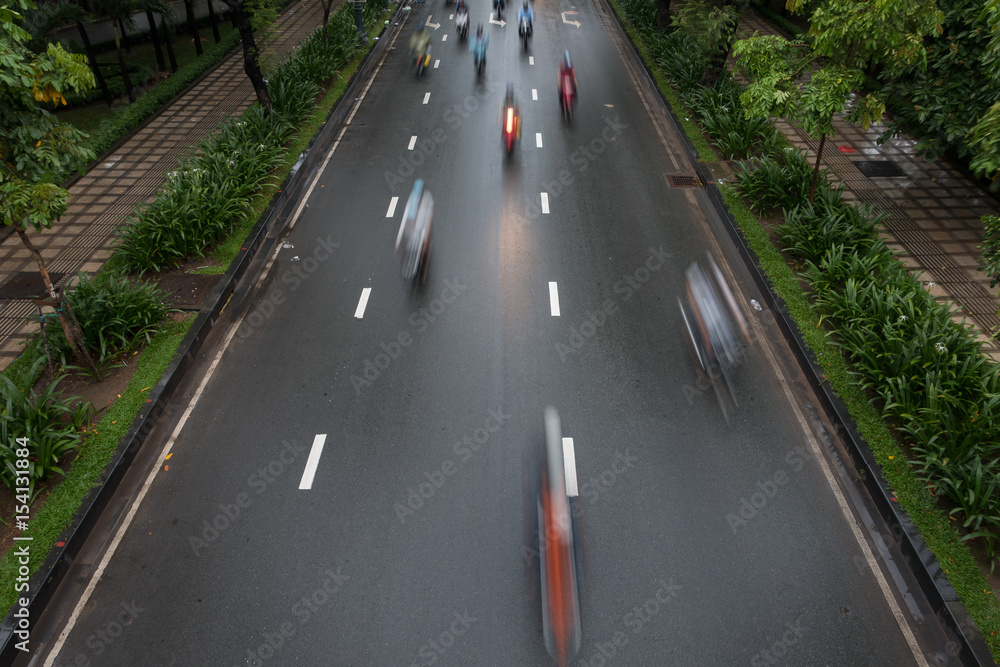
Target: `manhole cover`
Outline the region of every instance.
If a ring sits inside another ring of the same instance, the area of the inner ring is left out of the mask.
[[[667,175],[668,181],[671,187],[700,187],[702,184],[698,177],[693,175]]]
[[[863,174],[868,177],[903,177],[908,175],[893,162],[889,161],[856,161],[854,163]]]
[[[45,298],[46,294],[45,286],[40,274],[36,271],[27,271],[17,273],[12,276],[0,286],[0,299],[16,299]],[[53,284],[56,284],[67,274],[63,273],[49,272],[49,277]]]

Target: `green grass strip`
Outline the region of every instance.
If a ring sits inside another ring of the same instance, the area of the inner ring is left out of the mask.
[[[776,294],[786,302],[791,316],[822,368],[833,389],[845,404],[860,433],[871,449],[900,507],[918,529],[986,640],[996,661],[1000,662],[1000,604],[970,550],[920,478],[915,474],[885,421],[859,385],[849,362],[830,340],[820,318],[812,308],[794,273],[772,242],[758,220],[749,210],[734,186],[728,184],[722,188],[722,194],[742,233],[760,260],[760,265],[772,282]]]
[[[28,528],[21,535],[32,537],[29,568],[32,576],[48,556],[60,534],[66,529],[80,508],[85,494],[98,484],[99,479],[135,418],[145,404],[150,389],[158,383],[194,319],[193,315],[186,320],[168,323],[141,353],[135,372],[126,389],[86,438],[65,478],[48,495],[44,506],[30,519]],[[12,548],[0,560],[0,608],[9,610],[16,601],[15,580],[19,564]]]
[[[44,366],[38,369],[36,373],[32,374],[31,369],[35,362],[45,354],[40,336],[38,336],[28,344],[24,352],[7,367],[2,373],[12,381],[18,389],[24,392],[29,390],[41,376],[44,371]]]

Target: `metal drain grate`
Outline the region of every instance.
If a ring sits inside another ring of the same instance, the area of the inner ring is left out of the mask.
[[[699,178],[695,175],[667,175],[667,179],[671,187],[701,187],[702,184]]]
[[[908,175],[897,165],[893,162],[889,161],[856,161],[852,163],[867,177],[904,177]]]

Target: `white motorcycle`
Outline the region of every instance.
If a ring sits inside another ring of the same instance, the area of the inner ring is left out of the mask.
[[[469,15],[467,10],[456,13],[456,17],[455,19],[457,32],[459,33],[461,39],[466,39],[468,34],[469,24]]]

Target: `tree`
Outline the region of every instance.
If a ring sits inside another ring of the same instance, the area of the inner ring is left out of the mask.
[[[685,4],[674,19],[676,25],[690,33],[701,47],[707,64],[699,83],[712,88],[725,68],[726,60],[734,42],[739,20],[739,6],[734,2],[727,0],[722,7],[713,6],[700,0],[694,0]]]
[[[328,45],[328,27],[329,17],[331,12],[333,0],[320,0],[321,7],[323,12],[322,28],[322,32],[324,45]]]
[[[846,121],[867,127],[881,118],[886,107],[879,94],[855,95],[865,81],[865,71],[878,66],[890,72],[925,61],[924,35],[940,33],[943,16],[932,0],[884,0],[874,3],[863,0],[823,0],[813,10],[810,30],[811,44],[790,41],[776,36],[754,36],[733,45],[739,68],[751,81],[740,99],[748,116],[779,116],[799,125],[810,138],[820,138],[809,201],[814,199],[821,157],[827,138],[833,134],[833,115],[846,109]],[[803,0],[788,0],[787,8],[795,13],[806,8]]]
[[[134,22],[132,15],[136,8],[134,0],[96,0],[95,4],[98,14],[110,20],[112,24],[119,64],[123,79],[124,86],[130,102],[136,102],[136,95],[130,78],[122,49],[121,37],[126,24],[134,28]]]
[[[94,76],[87,64],[85,56],[67,53],[59,44],[49,44],[44,54],[33,53],[25,45],[31,36],[18,24],[22,19],[21,12],[34,8],[32,0],[13,0],[14,5],[0,5],[0,218],[5,225],[11,226],[36,261],[49,298],[59,315],[60,323],[79,363],[93,367],[79,331],[71,322],[72,315],[61,293],[52,283],[42,257],[27,235],[28,226],[37,231],[50,227],[67,209],[68,191],[51,182],[49,175],[70,168],[81,168],[94,154],[83,146],[84,134],[70,126],[64,125],[39,103],[65,104],[64,92],[89,90],[95,86]]]
[[[269,91],[262,71],[261,52],[254,34],[255,29],[261,32],[260,44],[266,44],[270,34],[270,28],[277,16],[277,12],[269,0],[224,0],[231,11],[234,24],[241,35],[244,55],[244,69],[253,86],[257,99],[264,111],[269,116],[272,106]]]
[[[969,144],[975,155],[969,164],[974,173],[991,177],[995,183],[1000,169],[1000,100],[997,100],[983,115],[969,133]],[[1000,85],[1000,0],[987,0],[981,16],[989,28],[990,40],[980,59],[984,72],[994,86]]]

